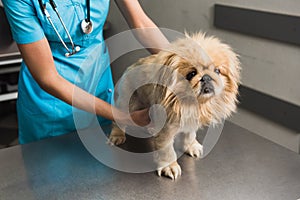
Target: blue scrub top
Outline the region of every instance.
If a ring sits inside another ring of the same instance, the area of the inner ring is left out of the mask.
[[[65,57],[66,50],[61,43],[54,30],[41,10],[39,4],[38,0],[2,0],[8,20],[10,24],[14,40],[19,44],[25,44],[35,42],[45,37],[48,39],[52,52],[56,68],[59,74],[72,83],[92,94],[112,104],[113,83],[108,52],[103,37],[103,28],[109,9],[109,0],[91,0],[91,18],[94,29],[92,33],[87,35],[82,32],[80,22],[86,18],[86,0],[56,0],[57,8],[75,44],[81,48],[80,52],[70,57]],[[22,144],[45,138],[75,131],[79,128],[85,128],[91,125],[95,116],[91,114],[75,108],[54,97],[41,89],[31,75],[25,63],[23,61],[21,68],[19,79],[19,84],[17,105],[19,134],[19,142]],[[71,50],[71,45],[67,36],[56,14],[50,5],[48,0],[43,0],[49,13],[51,18],[63,39]],[[98,120],[102,125],[110,122],[98,116]]]

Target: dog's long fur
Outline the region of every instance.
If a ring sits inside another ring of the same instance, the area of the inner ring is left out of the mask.
[[[125,108],[128,103],[121,100],[124,99],[131,99],[128,106],[130,111],[138,110],[149,107],[154,104],[159,104],[163,106],[166,111],[167,117],[165,124],[162,130],[155,135],[155,148],[160,150],[155,157],[158,167],[158,173],[168,176],[175,180],[181,173],[181,169],[176,160],[176,154],[173,147],[173,141],[175,136],[180,132],[185,132],[184,146],[185,152],[194,157],[199,157],[203,151],[202,146],[196,139],[196,132],[200,127],[216,124],[227,118],[236,108],[238,90],[238,86],[240,82],[240,63],[238,57],[228,45],[223,43],[215,37],[209,37],[202,33],[198,33],[173,42],[167,49],[161,51],[157,54],[141,59],[136,63],[128,68],[122,78],[121,83],[117,88],[118,94],[116,101],[116,106],[120,108]],[[118,145],[125,142],[125,133],[115,125],[112,130],[110,137],[111,143]],[[129,91],[136,86],[134,85],[140,78],[149,82],[138,89],[132,95]],[[204,75],[209,78],[205,80]]]

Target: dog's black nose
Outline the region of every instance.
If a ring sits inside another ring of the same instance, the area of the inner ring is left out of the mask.
[[[212,80],[212,79],[209,75],[205,74],[201,79],[200,81],[203,82],[208,82]]]

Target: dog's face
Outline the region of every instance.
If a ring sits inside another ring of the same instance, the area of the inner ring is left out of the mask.
[[[207,37],[203,34],[200,33],[177,41],[172,44],[171,49],[165,63],[166,65],[171,66],[183,77],[188,81],[193,91],[197,98],[199,104],[201,124],[206,125],[213,123],[217,123],[229,116],[236,108],[238,90],[238,86],[240,82],[240,63],[237,54],[235,54],[229,46],[221,42],[217,38],[211,37]]]
[[[186,80],[190,82],[190,84],[194,91],[199,101],[199,102],[204,103],[210,99],[220,95],[223,91],[224,90],[225,82],[223,75],[221,73],[221,69],[212,64],[208,66],[191,66],[185,65],[187,66],[183,68],[179,68],[179,73],[184,76]]]

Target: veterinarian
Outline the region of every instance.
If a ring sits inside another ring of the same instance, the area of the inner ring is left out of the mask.
[[[121,120],[125,123],[129,123],[130,116],[139,125],[145,125],[149,123],[148,110],[135,111],[129,116],[118,111],[110,104],[114,86],[111,72],[108,51],[103,38],[103,28],[109,9],[109,0],[33,0],[2,0],[8,20],[10,24],[13,37],[17,43],[23,59],[19,76],[17,108],[19,132],[19,142],[22,144],[53,136],[76,131],[72,111],[72,105],[78,109],[97,114],[100,125],[107,124],[111,120]],[[141,30],[137,35],[138,40],[145,45],[158,40],[161,45],[169,43],[159,31],[154,34],[142,30],[148,27],[157,28],[150,18],[145,14],[137,0],[117,0],[115,1],[126,20],[130,28],[137,28]],[[74,89],[80,95],[73,97]],[[112,109],[120,114],[113,115]],[[154,54],[158,49],[151,49]],[[90,94],[90,91],[95,91],[94,95]],[[93,81],[99,79],[101,81]]]

